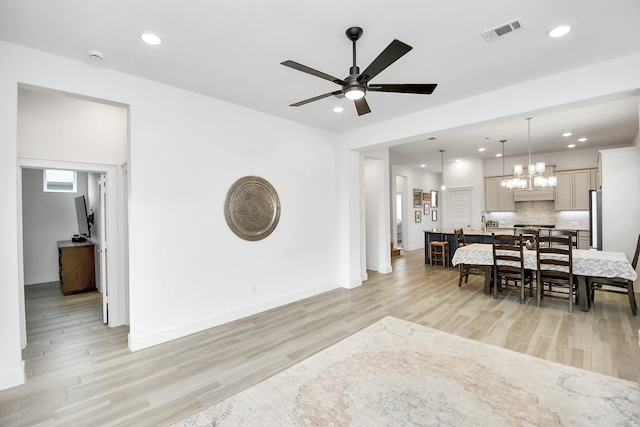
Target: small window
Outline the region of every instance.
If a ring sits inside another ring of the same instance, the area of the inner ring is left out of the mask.
[[[44,192],[66,192],[77,193],[77,175],[75,171],[57,170],[50,170],[48,169],[43,172],[44,184],[43,188]]]

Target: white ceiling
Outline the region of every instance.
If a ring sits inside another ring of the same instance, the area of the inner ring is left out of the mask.
[[[337,132],[346,131],[434,107],[510,85],[640,51],[640,2],[636,0],[482,0],[402,0],[325,0],[320,3],[296,0],[176,1],[143,0],[129,1],[94,0],[0,0],[0,39],[190,90],[305,124]],[[548,111],[532,112],[532,139],[536,152],[561,150],[567,145],[558,135],[566,130],[588,137],[589,147],[629,145],[638,131],[638,93],[631,93]],[[362,71],[395,37],[414,49],[373,79],[371,83],[439,83],[433,95],[370,93],[366,96],[372,113],[358,117],[350,100],[331,97],[297,108],[288,104],[340,89],[334,83],[279,65],[289,59],[340,78],[346,77],[352,61],[351,43],[344,34],[347,28],[360,25],[365,32],[357,44],[357,62]],[[487,144],[485,158],[493,157],[500,146],[499,139],[507,139],[507,157],[527,153],[525,118],[521,116],[437,134],[435,141],[447,141],[447,158],[478,157],[477,147]],[[392,148],[393,162],[415,166],[427,142],[423,141]],[[521,18],[525,28],[487,43],[480,32],[516,19]],[[564,38],[552,39],[545,34],[558,24],[570,24],[574,29]],[[147,30],[163,37],[161,46],[147,46],[138,37]],[[103,52],[103,61],[88,58],[91,48]],[[331,110],[338,104],[346,109],[338,115]]]

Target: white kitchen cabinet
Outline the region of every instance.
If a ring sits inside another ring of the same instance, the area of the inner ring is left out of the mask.
[[[494,211],[515,211],[515,205],[513,193],[505,187],[501,186],[502,177],[491,177],[489,178],[485,178],[485,210],[489,212]]]
[[[583,170],[562,171],[556,172],[557,181],[555,202],[554,206],[556,211],[571,210],[589,210],[589,190],[594,188],[597,184],[597,169],[585,169]]]

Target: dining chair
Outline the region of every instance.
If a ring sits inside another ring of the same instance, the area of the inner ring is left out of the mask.
[[[546,288],[548,289],[547,296],[556,297],[568,296],[568,307],[569,313],[573,313],[573,307],[574,301],[577,297],[577,284],[574,280],[572,271],[573,265],[573,258],[572,254],[573,248],[572,239],[571,235],[547,236],[539,236],[536,245],[537,271],[536,277],[537,285],[537,306],[540,307],[542,298],[545,296]]]
[[[460,263],[459,266],[459,281],[458,286],[461,287],[463,277],[465,280],[465,285],[468,281],[468,278],[470,274],[485,276],[484,266],[469,264],[464,264]],[[456,244],[456,248],[466,246],[466,242],[464,234],[463,229],[454,229],[455,238]]]
[[[497,299],[498,292],[503,285],[507,289],[512,282],[520,287],[520,303],[525,304],[525,288],[529,287],[529,296],[533,298],[533,282],[531,272],[525,271],[524,266],[524,244],[522,235],[509,235],[503,234],[497,235],[492,233],[493,270],[494,286],[494,299]]]
[[[523,236],[523,242],[526,243],[528,239],[529,241],[533,241],[533,245],[535,246],[535,240],[538,236],[540,232],[540,230],[536,228],[515,228],[514,231],[514,235],[519,235]]]
[[[572,246],[577,249],[578,243],[578,231],[574,230],[554,229],[550,229],[549,235],[554,236],[571,236],[572,238]]]
[[[637,306],[634,291],[633,281],[625,279],[619,278],[587,277],[587,288],[590,294],[590,299],[593,304],[596,290],[619,293],[626,293],[628,296],[632,312],[634,316],[637,314]],[[637,270],[638,259],[640,255],[640,236],[639,234],[634,256],[631,264],[634,270]],[[604,287],[605,284],[608,287]]]

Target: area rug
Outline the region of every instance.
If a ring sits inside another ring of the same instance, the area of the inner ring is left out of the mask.
[[[634,426],[640,425],[640,384],[627,381],[567,366],[471,340],[391,317],[386,317],[361,331],[254,386],[207,408],[175,425],[180,427],[205,426],[480,426],[549,426],[555,425]]]

